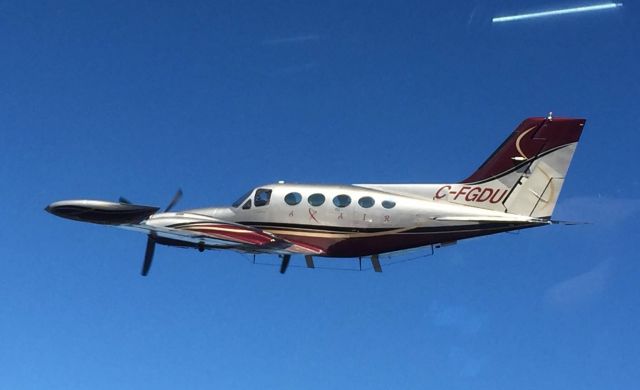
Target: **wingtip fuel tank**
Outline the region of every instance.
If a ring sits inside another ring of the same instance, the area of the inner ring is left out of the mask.
[[[46,211],[59,217],[74,220],[99,224],[114,225],[135,224],[147,218],[158,211],[158,207],[129,204],[96,200],[64,200],[52,203],[45,208]]]

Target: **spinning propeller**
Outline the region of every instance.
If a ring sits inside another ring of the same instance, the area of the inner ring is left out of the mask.
[[[183,195],[183,193],[181,189],[178,189],[176,193],[174,195],[171,201],[167,207],[165,208],[164,212],[169,212],[178,202],[182,197]]]
[[[150,269],[152,262],[155,250],[156,238],[157,238],[156,233],[150,232],[148,236],[144,259],[142,268],[141,273],[142,276],[146,276]],[[169,212],[178,202],[181,198],[183,194],[182,190],[179,188],[168,205],[163,212]],[[120,197],[119,199],[119,203],[130,204],[132,203],[124,197]]]
[[[155,232],[151,231],[147,237],[147,242],[141,273],[142,276],[147,276],[152,264],[153,258],[158,237]],[[163,212],[169,212],[179,201],[183,197],[183,192],[179,188]],[[281,255],[282,260],[279,273],[284,274],[288,268],[291,258],[290,254]],[[132,204],[129,200],[123,197],[119,197],[119,203],[124,204]]]

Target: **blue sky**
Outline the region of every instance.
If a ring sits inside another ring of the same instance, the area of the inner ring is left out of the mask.
[[[589,389],[638,387],[640,356],[638,276],[640,183],[636,175],[638,134],[640,11],[634,2],[610,11],[491,25],[491,17],[576,2],[477,1],[444,5],[427,2],[86,2],[3,2],[0,6],[0,118],[0,168],[4,222],[0,228],[0,388],[33,389],[316,388]],[[253,186],[278,180],[333,183],[374,182],[443,182],[461,180],[477,167],[522,119],[551,112],[559,116],[585,117],[588,121],[554,218],[593,222],[584,226],[556,226],[471,240],[437,251],[435,256],[387,268],[383,274],[293,268],[283,277],[275,267],[253,266],[238,254],[159,247],[148,279],[139,275],[145,244],[144,235],[57,219],[42,210],[51,201],[74,198],[116,200],[120,195],[142,204],[164,206],[179,186],[186,193],[178,208],[227,204]]]

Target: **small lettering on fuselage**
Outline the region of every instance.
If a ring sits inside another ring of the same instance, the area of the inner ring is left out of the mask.
[[[461,186],[459,189],[452,191],[452,185],[446,185],[439,188],[436,192],[434,199],[442,199],[448,196],[450,200],[457,201],[457,200],[469,202],[484,203],[484,202],[497,203],[501,202],[508,193],[508,189],[496,189],[488,187],[472,186]]]
[[[318,219],[319,216],[327,217],[327,215],[324,215],[317,210],[309,207],[308,212],[310,220],[314,221],[317,223],[321,223]],[[370,223],[374,222],[375,218],[365,213],[362,218],[362,221]],[[391,215],[383,215],[382,217],[384,223],[391,223]],[[344,220],[344,212],[339,212],[336,217],[339,220]],[[288,216],[293,218],[294,214],[292,210],[288,215]]]
[[[316,215],[318,212],[318,211],[311,208],[309,208],[309,215],[311,219],[318,223],[321,223],[317,220]]]

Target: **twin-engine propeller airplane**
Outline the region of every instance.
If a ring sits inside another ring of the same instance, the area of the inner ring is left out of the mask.
[[[159,208],[132,204],[122,197],[118,202],[90,200],[66,200],[50,204],[45,210],[63,218],[113,226],[145,233],[148,239],[141,275],[148,275],[156,244],[199,249],[229,249],[252,254],[276,253],[282,257],[280,272],[285,273],[292,255],[304,255],[308,268],[314,268],[314,256],[342,258],[370,256],[374,270],[381,272],[380,254],[431,245],[453,243],[462,239],[551,224],[551,218],[570,163],[585,123],[584,119],[554,118],[550,116],[525,119],[504,142],[472,175],[458,183],[440,184],[387,184],[317,185],[280,183],[261,186],[250,190],[229,207],[202,208],[175,212],[170,211],[182,195],[180,190],[166,209],[159,213]]]

